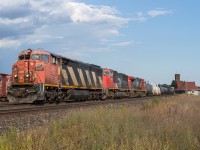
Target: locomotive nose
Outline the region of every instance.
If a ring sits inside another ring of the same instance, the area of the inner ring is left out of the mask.
[[[32,81],[32,71],[33,71],[31,66],[30,66],[32,63],[31,64],[29,60],[24,61],[20,60],[22,61],[18,61],[13,67],[13,81],[16,83],[27,83]]]

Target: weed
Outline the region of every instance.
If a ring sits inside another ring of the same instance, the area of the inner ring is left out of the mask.
[[[54,122],[39,129],[21,132],[11,129],[10,132],[0,137],[0,150],[20,149],[23,150],[38,150],[55,149],[62,150],[64,149],[75,150],[79,149],[84,150],[93,149],[97,150],[106,149],[112,150],[119,149],[134,149],[141,150],[146,149],[150,150],[161,149],[165,150],[194,149],[200,149],[200,131],[199,127],[200,121],[200,99],[197,97],[179,96],[162,101],[157,98],[155,98],[148,102],[145,109],[138,109],[138,106],[127,106],[113,107],[115,106],[101,107],[99,109],[81,110],[76,112],[72,112],[62,120]]]

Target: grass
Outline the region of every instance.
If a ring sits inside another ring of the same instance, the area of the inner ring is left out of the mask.
[[[158,99],[153,99],[142,106],[123,106],[118,107],[110,105],[111,106],[105,108],[101,107],[97,109],[82,110],[68,114],[64,119],[50,124],[38,129],[21,132],[18,132],[13,129],[8,133],[0,137],[0,150],[8,150],[12,149],[21,150],[61,150],[65,149],[74,150],[91,150],[89,149],[99,150],[103,149],[114,150],[118,149],[123,150],[129,149],[132,150],[191,150],[200,149],[200,98],[192,96],[178,96],[171,98],[164,98],[165,100]]]

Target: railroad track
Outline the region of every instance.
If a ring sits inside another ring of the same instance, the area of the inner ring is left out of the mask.
[[[9,104],[2,107],[0,105],[0,113],[1,115],[6,114],[22,113],[27,112],[43,111],[47,110],[64,109],[77,108],[93,106],[98,106],[114,104],[122,104],[131,102],[135,104],[136,105],[141,104],[149,100],[149,99],[156,98],[161,98],[161,96],[160,96],[156,97],[146,97],[140,98],[122,99],[113,100],[97,101],[93,101],[77,102],[73,102],[57,104],[49,104],[40,106],[36,105],[9,105]],[[166,96],[162,96],[163,97],[168,97]]]

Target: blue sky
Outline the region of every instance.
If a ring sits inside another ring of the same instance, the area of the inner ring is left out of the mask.
[[[198,19],[200,2],[199,0],[187,1],[189,0],[150,0],[125,0],[123,1],[105,0],[20,0],[0,0],[0,72],[7,73],[11,73],[11,67],[13,63],[17,61],[17,56],[20,51],[29,48],[35,49],[40,48],[71,58],[113,69],[127,74],[143,78],[151,82],[164,83],[170,84],[173,79],[175,73],[181,73],[181,80],[190,81],[195,81],[200,87],[200,71],[198,68],[200,52],[200,29],[200,19]]]

